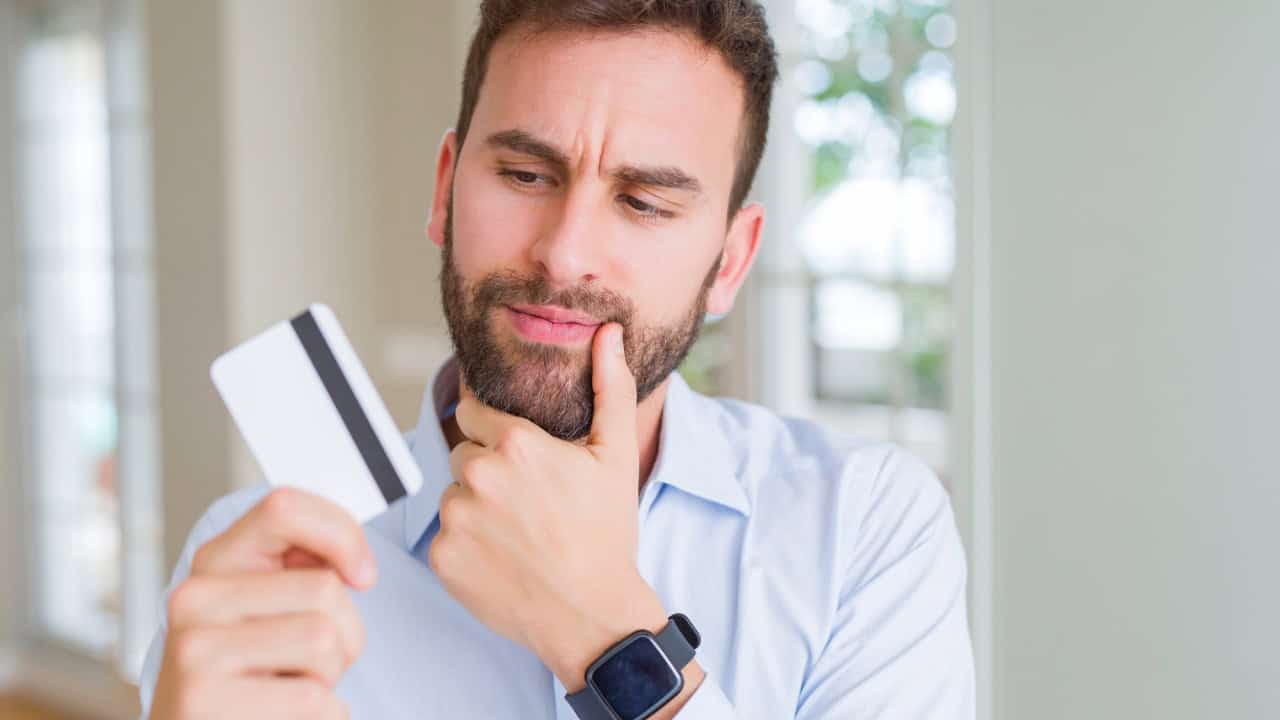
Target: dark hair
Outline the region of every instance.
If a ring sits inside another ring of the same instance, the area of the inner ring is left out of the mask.
[[[730,198],[730,215],[742,206],[758,168],[766,144],[772,89],[778,73],[775,47],[769,35],[763,8],[754,0],[483,0],[479,12],[479,24],[470,46],[464,74],[461,107],[456,129],[460,149],[465,140],[486,72],[491,49],[502,34],[518,26],[532,34],[555,30],[620,31],[655,29],[691,32],[711,48],[719,51],[730,68],[741,77],[744,93],[744,122],[739,137],[739,157]]]

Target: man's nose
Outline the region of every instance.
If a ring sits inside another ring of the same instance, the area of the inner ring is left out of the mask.
[[[541,234],[531,248],[532,260],[537,263],[547,279],[556,287],[571,287],[602,277],[609,245],[607,203],[601,202],[595,188],[581,187],[572,189],[567,193],[557,215]]]

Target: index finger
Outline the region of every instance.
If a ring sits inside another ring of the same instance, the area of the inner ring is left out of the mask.
[[[616,323],[609,323],[596,331],[592,346],[592,384],[594,392],[594,403],[590,445],[598,453],[612,453],[617,456],[634,457],[636,453],[636,424],[637,396],[635,379],[626,361],[622,326]]]
[[[305,551],[335,569],[347,584],[360,589],[371,587],[376,580],[376,566],[363,531],[350,513],[331,501],[314,494],[294,488],[276,488],[228,529],[201,547],[192,559],[192,574],[227,574],[284,569],[286,553],[293,549]]]

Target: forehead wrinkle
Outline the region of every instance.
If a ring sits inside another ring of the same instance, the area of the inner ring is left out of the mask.
[[[607,32],[545,31],[526,32],[500,42],[494,53],[507,53],[510,61],[502,65],[539,76],[540,84],[555,88],[558,99],[542,93],[537,102],[569,111],[568,118],[555,124],[569,135],[560,134],[554,125],[535,129],[549,137],[560,136],[567,144],[555,143],[566,157],[565,171],[584,180],[591,177],[643,187],[654,190],[668,189],[689,194],[691,200],[706,196],[708,178],[683,165],[680,158],[650,157],[644,146],[661,149],[649,135],[651,129],[671,122],[672,106],[656,107],[642,98],[652,96],[653,85],[640,76],[613,76],[606,83],[599,74],[571,72],[578,68],[578,51],[601,39],[620,37],[632,47],[631,58],[651,56],[659,61],[670,56],[670,50],[635,45],[636,34]],[[721,58],[692,35],[656,29],[639,35],[677,39],[677,48],[694,51],[685,67],[689,73],[702,75]],[[609,158],[613,147],[626,145],[618,133],[639,133],[637,152],[630,157]],[[568,39],[565,53],[542,54],[543,42],[554,42],[553,38]],[[676,173],[658,172],[647,178],[631,169],[654,170],[678,169],[688,178],[680,178]],[[556,81],[565,62],[570,64],[562,69],[577,80],[567,85]],[[735,160],[739,143],[736,137],[731,144],[730,161]],[[507,114],[518,110],[513,106],[506,106]],[[681,97],[682,104],[696,99]],[[737,125],[735,136],[743,129]]]

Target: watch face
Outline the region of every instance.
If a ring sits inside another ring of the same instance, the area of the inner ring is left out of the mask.
[[[678,694],[683,679],[660,650],[652,636],[638,633],[597,662],[588,679],[621,720],[636,720],[647,716]]]

